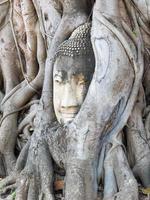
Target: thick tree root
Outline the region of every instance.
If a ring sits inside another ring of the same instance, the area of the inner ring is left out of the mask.
[[[138,186],[137,182],[134,177],[130,168],[127,160],[124,153],[122,148],[121,147],[117,147],[116,154],[116,158],[114,160],[114,168],[115,174],[118,184],[119,192],[114,196],[118,197],[115,199],[122,200],[126,199],[131,200],[138,200]]]
[[[122,146],[113,143],[114,146],[116,147],[112,146],[106,155],[105,162],[104,161],[105,165],[104,171],[105,175],[104,195],[104,200],[115,200],[113,199],[122,200],[126,200],[124,199],[133,200],[138,200],[138,188],[137,181],[136,181],[130,168]]]
[[[150,185],[150,147],[146,133],[146,128],[145,130],[144,124],[142,118],[142,114],[144,106],[143,103],[143,94],[141,94],[142,90],[140,88],[140,92],[138,98],[131,115],[128,121],[127,132],[127,137],[128,155],[130,162],[132,168],[135,175],[141,182],[144,187],[149,187]]]
[[[53,172],[51,156],[49,150],[48,146],[43,135],[38,136],[34,134],[32,138],[30,144],[30,139],[27,144],[23,149],[17,161],[15,171],[16,169],[16,173],[13,174],[4,179],[0,182],[1,186],[1,195],[5,199],[9,198],[11,192],[15,189],[15,199],[18,200],[35,200],[39,199],[48,200],[54,200],[53,187]]]
[[[19,176],[17,173],[12,173],[14,174],[10,175],[4,179],[0,181],[0,195],[1,197],[5,197],[5,195],[7,199],[7,196],[11,193],[13,192],[16,187],[16,181]]]

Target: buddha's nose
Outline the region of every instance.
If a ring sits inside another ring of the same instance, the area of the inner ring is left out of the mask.
[[[72,86],[70,85],[72,84],[66,83],[64,88],[64,92],[63,97],[61,103],[61,107],[64,108],[74,107],[78,106],[76,95],[76,93]]]

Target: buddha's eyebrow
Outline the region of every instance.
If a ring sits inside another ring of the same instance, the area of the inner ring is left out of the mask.
[[[56,74],[55,73],[54,78],[57,77],[61,77],[62,79],[62,75],[58,74]]]
[[[56,71],[54,74],[54,78],[57,77],[59,77],[63,79],[64,81],[67,77],[67,72],[63,70],[59,71]]]
[[[54,77],[58,77],[58,76],[62,78],[62,73],[58,72],[57,71],[54,75]]]

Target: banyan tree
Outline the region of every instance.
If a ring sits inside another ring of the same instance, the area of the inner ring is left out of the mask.
[[[140,200],[140,190],[149,195],[150,181],[150,0],[144,0],[10,0],[0,0],[0,137],[0,199],[11,200],[53,200],[57,199],[72,200]]]

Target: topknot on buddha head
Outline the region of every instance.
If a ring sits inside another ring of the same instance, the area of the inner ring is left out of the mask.
[[[59,46],[55,55],[55,59],[56,58],[60,56],[66,56],[73,57],[81,55],[87,55],[93,53],[91,41],[90,39],[91,23],[86,23],[82,25],[81,25],[76,29],[73,32],[68,40],[66,40]]]

